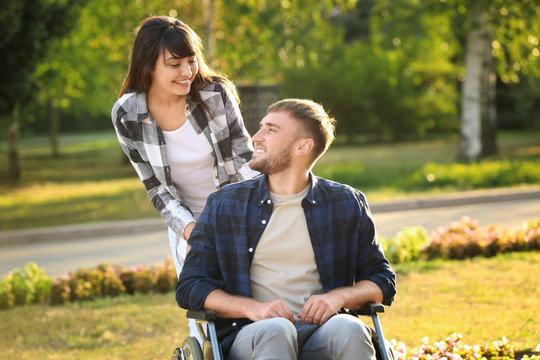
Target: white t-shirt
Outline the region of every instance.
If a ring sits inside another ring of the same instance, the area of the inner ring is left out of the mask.
[[[204,208],[208,195],[212,192],[216,191],[216,186],[213,178],[214,160],[212,147],[204,137],[204,133],[197,134],[189,120],[178,129],[171,131],[163,131],[164,136],[166,143],[167,156],[169,161],[172,181],[182,195],[186,204],[197,218]]]
[[[299,314],[309,297],[323,292],[303,208],[301,205],[302,199],[308,194],[309,186],[298,194],[288,195],[269,194],[274,204],[271,217],[257,245],[250,270],[252,293],[254,299],[265,302],[280,299],[292,310],[294,314]]]

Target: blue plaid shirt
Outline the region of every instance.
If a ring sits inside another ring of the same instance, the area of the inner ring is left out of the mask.
[[[232,295],[252,297],[250,274],[250,266],[259,240],[272,214],[273,203],[269,196],[266,175],[253,179],[229,185],[209,196],[207,204],[194,229],[188,242],[192,249],[188,253],[176,289],[176,299],[180,307],[191,310],[201,310],[209,293],[218,288]],[[364,195],[352,187],[316,177],[312,173],[310,190],[302,202],[321,283],[325,292],[341,287],[350,286],[361,280],[370,280],[379,286],[383,294],[383,303],[390,306],[395,294],[395,275],[383,253],[381,246],[376,237],[376,230]],[[247,319],[222,319],[215,321],[223,351],[227,351],[237,332],[244,325],[251,322]]]

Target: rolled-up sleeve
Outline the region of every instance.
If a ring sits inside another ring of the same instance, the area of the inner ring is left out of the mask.
[[[362,214],[359,223],[359,229],[358,254],[359,260],[357,264],[356,275],[356,281],[363,280],[368,280],[374,282],[380,288],[383,295],[383,304],[387,305],[391,305],[396,293],[396,276],[384,254],[381,244],[377,239],[375,226],[366,199],[360,192],[357,197],[362,205]]]
[[[216,252],[215,241],[216,234],[214,225],[215,223],[214,218],[216,209],[211,204],[213,200],[212,194],[208,199],[206,207],[197,222],[188,242],[191,248],[187,255],[176,289],[176,300],[179,306],[188,310],[201,310],[208,295],[213,290],[225,287],[218,264],[218,257]]]

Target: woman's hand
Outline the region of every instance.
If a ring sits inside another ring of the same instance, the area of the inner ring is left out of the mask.
[[[185,227],[183,234],[183,238],[187,241],[189,238],[194,227],[196,223],[195,221],[191,222]]]

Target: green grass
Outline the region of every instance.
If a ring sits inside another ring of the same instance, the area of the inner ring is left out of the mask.
[[[5,141],[0,143],[0,231],[56,225],[157,217],[157,213],[149,201],[143,187],[130,164],[126,163],[115,136],[112,132],[84,135],[65,135],[60,137],[60,158],[51,158],[47,137],[36,137],[20,140],[20,149],[23,179],[17,184],[7,182],[7,151]],[[451,166],[457,153],[458,137],[450,137],[392,144],[377,144],[357,146],[335,146],[319,160],[314,172],[323,176],[335,174],[334,168],[344,168],[346,176],[353,176],[351,180],[336,178],[359,188],[367,194],[370,202],[399,198],[437,194],[465,189],[451,183],[441,187],[418,189],[406,189],[398,180],[420,171],[429,162]],[[499,136],[500,154],[488,161],[527,161],[535,165],[540,159],[540,132],[505,132]],[[452,173],[452,168],[440,168],[444,171]],[[358,181],[358,173],[364,174]],[[483,187],[482,182],[475,187]]]
[[[540,343],[540,325],[538,321],[538,299],[540,295],[537,278],[540,268],[540,252],[509,254],[488,259],[480,258],[468,261],[441,261],[399,265],[398,270],[398,294],[393,305],[381,317],[386,338],[405,342],[409,350],[419,346],[423,337],[428,336],[431,341],[441,340],[455,332],[463,334],[463,343],[471,345],[488,343],[506,336],[516,351],[528,351]],[[41,358],[64,359],[107,359],[136,358],[147,359],[168,358],[175,346],[187,335],[187,325],[183,310],[176,307],[173,296],[170,292],[164,295],[143,295],[129,296],[56,306],[36,305],[19,307],[0,312],[0,359],[28,359]]]

